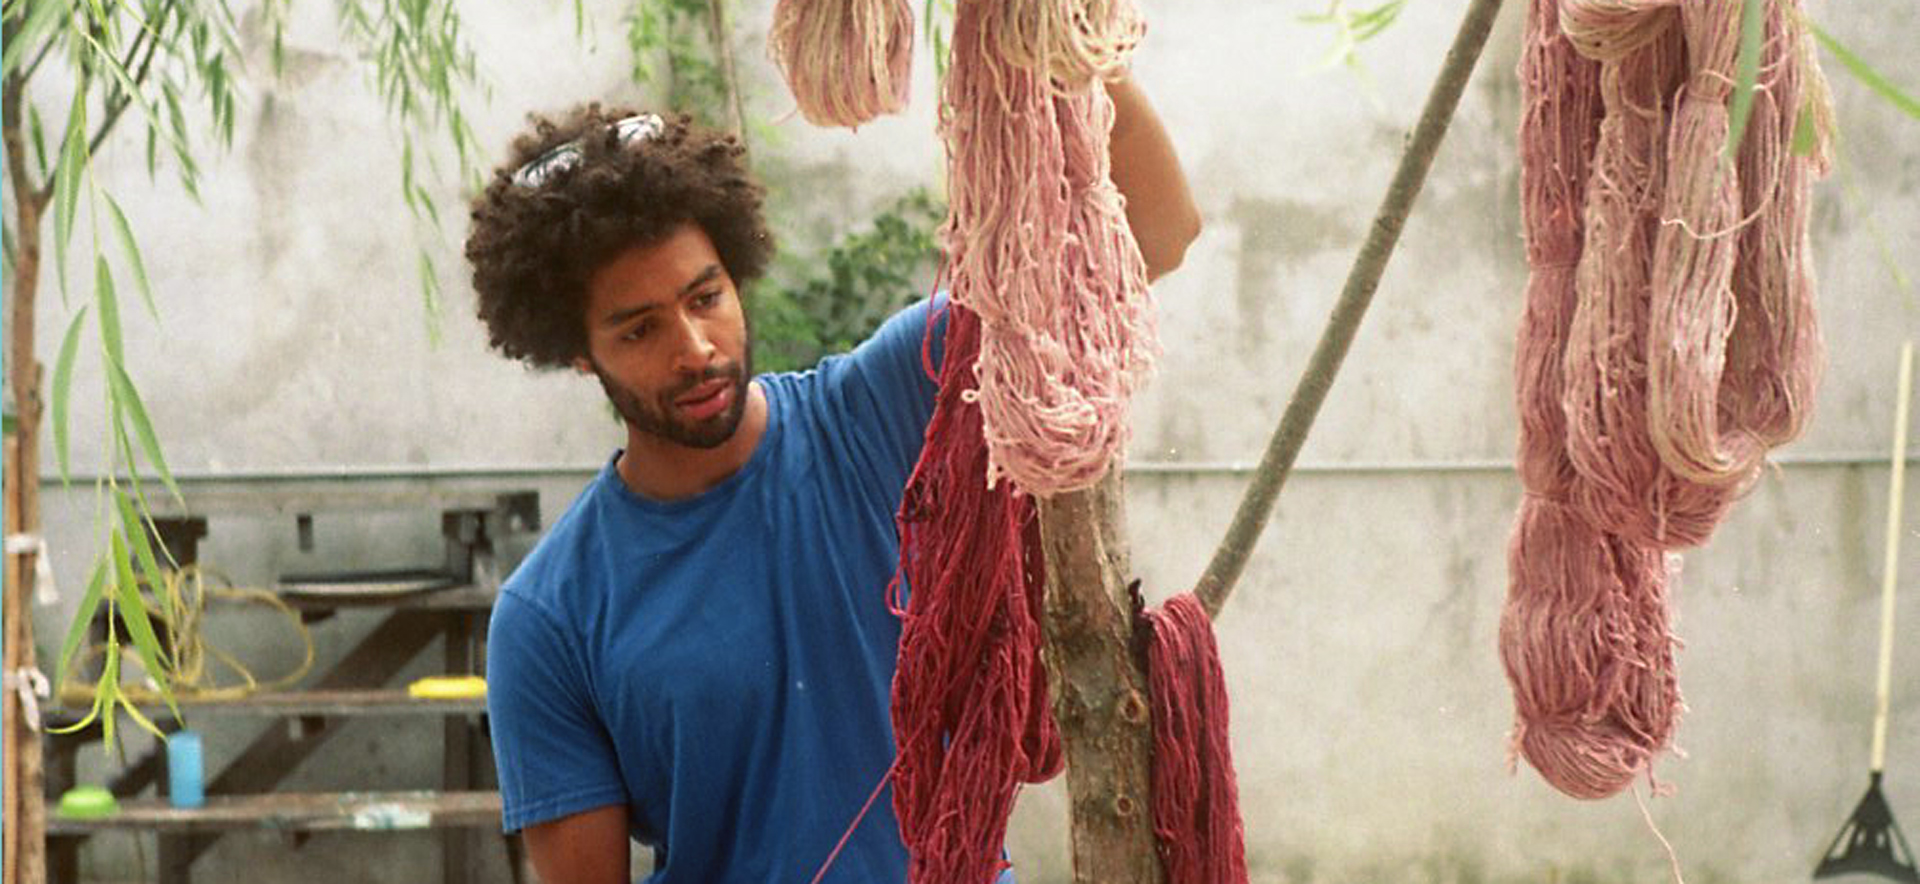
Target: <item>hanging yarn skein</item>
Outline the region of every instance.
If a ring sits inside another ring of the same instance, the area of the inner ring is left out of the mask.
[[[1809,184],[1827,165],[1823,135],[1813,132],[1813,151],[1792,152],[1796,120],[1824,118],[1825,94],[1793,0],[1767,0],[1766,30],[1756,108],[1733,163],[1724,161],[1740,5],[1716,0],[1532,0],[1520,70],[1526,104],[1520,131],[1524,225],[1531,273],[1515,352],[1520,472],[1525,492],[1509,549],[1510,591],[1501,622],[1500,651],[1516,702],[1513,748],[1557,788],[1575,797],[1600,799],[1623,788],[1669,745],[1681,706],[1667,591],[1679,558],[1670,551],[1705,542],[1728,508],[1755,478],[1767,448],[1789,440],[1804,427],[1821,360],[1806,239]]]
[[[977,398],[991,455],[988,482],[1009,478],[1026,493],[1045,496],[1092,487],[1119,456],[1128,438],[1127,406],[1158,354],[1144,261],[1126,225],[1123,199],[1111,183],[1108,150],[1114,108],[1104,89],[1091,82],[1075,91],[1011,60],[1016,57],[1050,57],[1047,44],[1015,44],[1032,33],[1000,33],[988,26],[1009,4],[963,0],[956,13],[953,52],[941,129],[949,150],[951,216],[940,233],[952,276],[952,298],[979,314],[983,327]],[[1076,3],[1048,0],[1071,9]]]
[[[1067,3],[1056,0],[1003,0],[984,9],[983,28],[987,33],[1001,35],[997,42],[1005,61],[1026,70],[1045,73],[1060,85],[1065,93],[1084,91],[1094,80],[1111,80],[1124,73],[1129,58],[1144,35],[1145,24],[1131,0],[1083,0]]]
[[[1063,765],[1060,738],[1049,709],[1046,676],[1039,657],[1044,568],[1033,501],[1004,483],[992,489],[986,485],[987,456],[978,409],[971,401],[981,322],[965,307],[949,304],[939,393],[920,460],[906,488],[899,519],[906,600],[893,603],[903,622],[891,707],[897,752],[893,799],[914,882],[988,882],[999,872],[1006,825],[1020,784],[1051,779]]]
[[[911,76],[911,58],[914,35],[913,12],[907,0],[777,0],[769,36],[770,55],[786,81],[804,118],[817,126],[857,127],[883,114],[899,113],[907,106]]]
[[[1622,700],[1667,686],[1659,654],[1658,640],[1652,643],[1655,659],[1640,659],[1628,605],[1633,598],[1660,598],[1666,581],[1657,551],[1602,534],[1568,503],[1581,477],[1568,453],[1567,427],[1571,410],[1562,408],[1563,362],[1580,297],[1576,286],[1586,232],[1584,207],[1597,142],[1622,138],[1618,119],[1604,136],[1601,131],[1600,65],[1581,56],[1556,24],[1556,0],[1533,0],[1528,11],[1526,38],[1519,72],[1527,97],[1520,130],[1523,222],[1530,273],[1516,349],[1517,409],[1520,417],[1519,470],[1525,493],[1509,550],[1510,590],[1500,627],[1500,651],[1517,705],[1513,744],[1557,789],[1581,797],[1601,797],[1620,789],[1665,742],[1677,696],[1632,704]]]
[[[1198,598],[1189,592],[1173,596],[1159,608],[1143,612],[1141,628],[1147,630],[1147,665],[1154,753],[1151,769],[1153,814],[1157,844],[1169,884],[1240,884],[1248,880],[1242,823],[1228,737],[1228,696],[1211,622]]]

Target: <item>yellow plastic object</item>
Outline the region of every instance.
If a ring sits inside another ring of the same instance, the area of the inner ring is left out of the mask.
[[[77,786],[62,794],[57,807],[57,816],[74,819],[94,819],[112,816],[119,811],[117,800],[107,789],[97,786]]]
[[[419,679],[410,684],[408,688],[409,696],[421,699],[466,699],[486,696],[486,683],[483,677],[468,675],[466,676],[432,676]]]

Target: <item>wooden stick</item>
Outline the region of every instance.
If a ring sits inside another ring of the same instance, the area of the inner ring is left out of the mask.
[[[1901,348],[1898,378],[1898,393],[1892,453],[1886,544],[1882,587],[1881,628],[1878,664],[1875,719],[1871,755],[1871,772],[1878,774],[1884,770],[1885,750],[1889,713],[1891,681],[1892,646],[1894,634],[1895,602],[1904,490],[1904,472],[1907,455],[1907,431],[1911,390],[1913,346],[1908,340]]]
[[[1470,5],[1360,251],[1356,257],[1339,298],[1226,535],[1194,590],[1210,616],[1216,618],[1244,567],[1347,352],[1375,292],[1502,3],[1498,0],[1475,0]]]

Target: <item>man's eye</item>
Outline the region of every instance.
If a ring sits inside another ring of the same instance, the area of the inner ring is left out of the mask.
[[[641,338],[651,329],[651,323],[642,323],[635,326],[622,336],[623,340],[637,340]]]
[[[712,307],[718,304],[721,298],[721,293],[717,289],[699,294],[695,299],[695,305],[702,308]]]

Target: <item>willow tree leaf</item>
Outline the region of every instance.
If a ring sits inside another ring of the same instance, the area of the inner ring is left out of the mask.
[[[1740,40],[1737,59],[1735,84],[1729,108],[1729,128],[1725,156],[1730,159],[1735,155],[1743,139],[1751,113],[1758,76],[1764,31],[1764,15],[1768,0],[1741,0]]]
[[[1864,60],[1817,26],[1810,25],[1812,32],[1823,47],[1837,59],[1859,80],[1910,117],[1920,121],[1920,102],[1901,90]]]
[[[52,383],[51,403],[56,459],[63,483],[69,482],[70,468],[69,429],[68,411],[71,393],[72,374],[78,349],[79,336],[83,329],[87,308],[83,306],[70,323],[57,356]]]
[[[115,530],[112,537],[111,552],[115,574],[115,591],[121,620],[126,624],[135,652],[169,708],[177,713],[177,707],[171,690],[169,672],[160,666],[160,642],[154,630],[138,585],[134,577],[130,553],[121,531]]]
[[[121,208],[111,195],[103,193],[114,223],[115,231],[134,277],[138,290],[150,315],[157,324],[161,319],[153,298],[149,278],[145,268],[141,252],[130,225]]]
[[[1792,154],[1803,157],[1812,156],[1818,148],[1820,140],[1818,128],[1819,124],[1811,99],[1801,107],[1796,119],[1791,145]]]
[[[66,290],[66,254],[76,216],[79,189],[85,173],[87,159],[85,117],[85,90],[78,90],[69,113],[68,127],[63,137],[61,157],[55,170],[55,199],[54,203],[56,261],[62,293]]]
[[[103,597],[106,563],[105,559],[96,559],[88,581],[88,587],[75,614],[61,647],[56,672],[56,684],[64,684],[74,655],[78,650],[99,607]]]
[[[118,361],[109,360],[108,372],[115,399],[126,421],[130,423],[145,456],[177,501],[182,496],[166,463],[159,440],[153,429],[148,415],[132,381]]]
[[[96,299],[99,309],[102,343],[109,362],[118,363],[123,357],[123,341],[116,290],[111,269],[104,255],[96,255]]]

